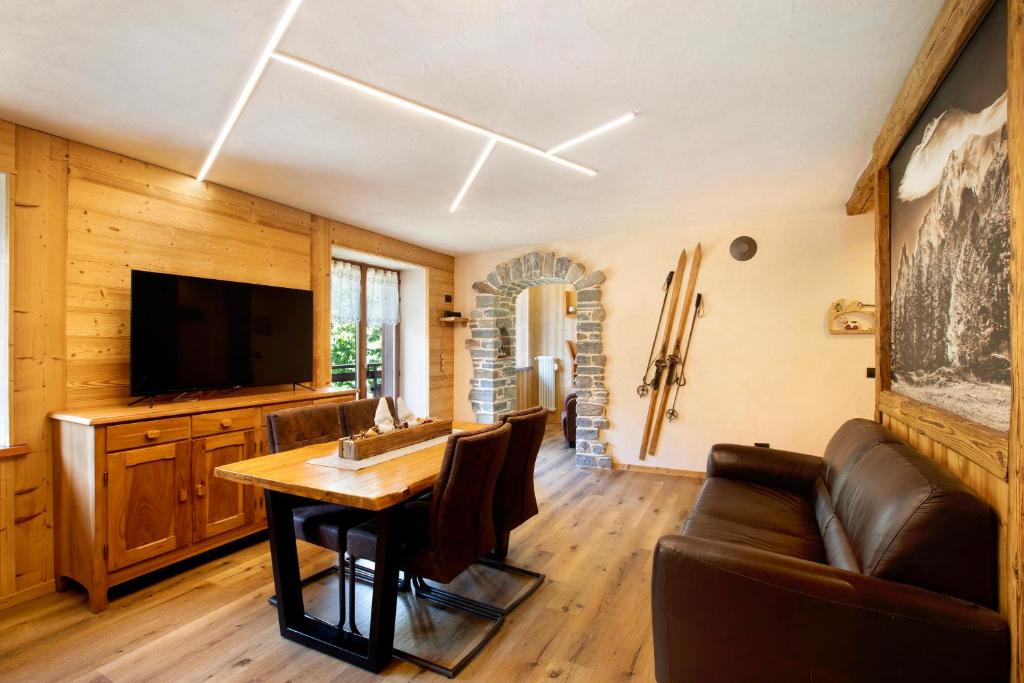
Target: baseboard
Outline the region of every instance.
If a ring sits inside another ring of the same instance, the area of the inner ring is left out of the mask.
[[[55,592],[55,581],[52,579],[37,585],[0,598],[0,611],[51,593]]]
[[[698,471],[645,465],[633,463],[622,463],[616,462],[613,469],[618,469],[651,474],[656,474],[696,479],[705,479],[706,473],[702,471]]]

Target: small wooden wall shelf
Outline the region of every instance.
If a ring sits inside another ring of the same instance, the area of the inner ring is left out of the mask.
[[[469,319],[465,317],[442,317],[439,322],[443,324],[455,325],[458,324],[467,324],[469,321]]]

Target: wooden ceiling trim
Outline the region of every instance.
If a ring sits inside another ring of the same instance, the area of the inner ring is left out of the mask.
[[[937,88],[971,36],[992,5],[993,0],[947,0],[940,12],[893,104],[873,147],[871,160],[858,179],[846,204],[847,215],[860,215],[874,208],[874,176],[878,168],[887,165],[931,98]]]

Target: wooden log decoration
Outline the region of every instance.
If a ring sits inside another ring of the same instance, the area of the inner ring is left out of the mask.
[[[340,440],[339,455],[345,459],[360,460],[400,448],[424,442],[442,436],[451,434],[453,421],[449,419],[436,419],[381,434],[376,434],[371,431],[368,435],[357,438],[345,438]]]

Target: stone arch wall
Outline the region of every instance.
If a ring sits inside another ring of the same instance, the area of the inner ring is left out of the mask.
[[[577,421],[576,462],[577,466],[610,468],[612,464],[600,432],[608,427],[607,411],[608,393],[605,382],[606,359],[603,347],[603,322],[606,314],[601,301],[601,285],[606,280],[602,272],[587,273],[585,266],[567,257],[557,257],[554,252],[532,252],[501,263],[483,280],[473,284],[477,299],[469,321],[470,337],[465,343],[472,356],[473,376],[469,397],[478,422],[492,423],[515,409],[515,301],[518,294],[530,286],[554,283],[570,284],[577,290],[577,378],[574,390],[577,395]]]

